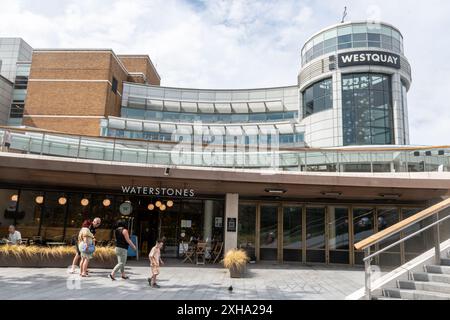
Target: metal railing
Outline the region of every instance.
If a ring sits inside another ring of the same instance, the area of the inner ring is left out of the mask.
[[[444,210],[450,207],[450,198],[449,198],[422,211],[413,216],[398,223],[358,243],[354,246],[356,250],[364,250],[365,287],[365,295],[367,299],[372,299],[371,264],[373,259],[377,257],[382,253],[397,246],[406,241],[419,235],[425,231],[434,228],[435,263],[440,265],[441,259],[441,251],[440,247],[441,241],[440,229],[439,226],[445,221],[450,220],[450,215],[439,219],[439,214]],[[372,254],[370,248],[393,236],[398,235],[403,231],[420,222],[421,222],[430,217],[434,217],[435,221],[407,236],[403,237],[399,240],[373,253]]]
[[[262,169],[304,172],[345,173],[382,173],[439,172],[450,172],[450,146],[436,147],[337,148],[333,149],[292,148],[263,149],[244,145],[235,146],[224,150],[223,146],[201,145],[199,149],[189,144],[178,144],[170,141],[166,142],[106,137],[97,137],[68,134],[38,130],[8,128],[13,137],[11,148],[13,152],[71,158],[172,166],[184,166],[247,169]],[[0,139],[4,136],[5,127],[0,127]]]

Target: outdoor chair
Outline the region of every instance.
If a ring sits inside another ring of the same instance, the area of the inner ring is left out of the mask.
[[[196,264],[199,265],[204,265],[205,263],[206,245],[208,244],[204,243],[198,243],[195,254],[196,254]]]
[[[224,243],[222,242],[217,242],[211,254],[211,259],[213,264],[217,263],[217,262],[220,258],[223,249]]]
[[[191,245],[190,245],[185,253],[185,260],[184,258],[183,263],[185,263],[189,261],[190,263],[194,263],[194,259],[196,251],[196,247]]]

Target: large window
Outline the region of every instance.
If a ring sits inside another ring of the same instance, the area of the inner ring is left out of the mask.
[[[353,145],[383,145],[394,144],[392,100],[391,79],[389,75],[365,73],[366,74],[353,74],[343,75],[342,80],[343,130],[344,145],[348,146]]]
[[[333,108],[332,83],[331,77],[316,83],[307,88],[302,94],[303,98],[303,116],[306,117],[319,112],[329,109]]]

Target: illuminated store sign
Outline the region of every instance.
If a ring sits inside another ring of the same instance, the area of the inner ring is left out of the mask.
[[[355,52],[342,53],[338,55],[338,65],[340,68],[345,67],[361,65],[376,65],[390,67],[394,68],[399,69],[401,68],[400,61],[400,56],[396,54],[386,52],[370,51],[359,51]]]
[[[161,196],[168,196],[189,197],[195,197],[195,192],[193,189],[173,188],[154,187],[144,186],[122,186],[122,193],[132,195],[138,195]]]

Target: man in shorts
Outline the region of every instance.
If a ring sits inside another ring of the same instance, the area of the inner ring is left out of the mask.
[[[164,264],[162,260],[161,259],[161,255],[160,251],[164,244],[162,240],[158,240],[156,244],[151,250],[149,254],[150,265],[151,269],[151,276],[148,280],[150,286],[154,288],[160,288],[160,287],[156,282],[156,278],[159,274],[159,267]]]

